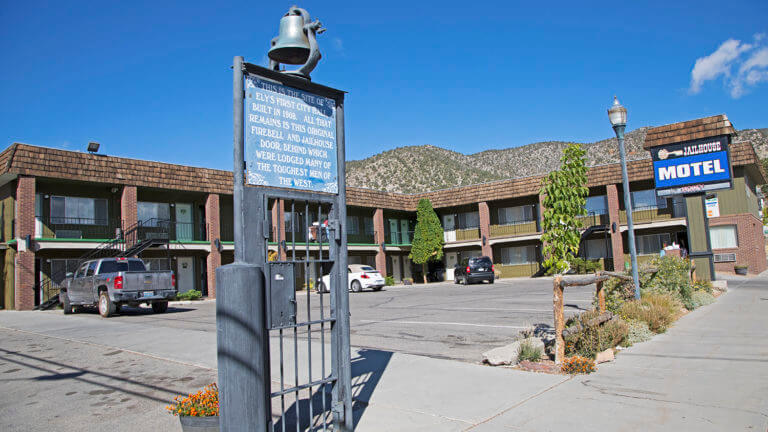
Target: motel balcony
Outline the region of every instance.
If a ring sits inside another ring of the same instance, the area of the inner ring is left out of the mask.
[[[500,237],[513,236],[527,234],[533,234],[538,232],[538,222],[534,219],[524,219],[522,220],[509,222],[502,224],[492,224],[489,228],[490,237]]]
[[[638,207],[634,208],[632,214],[634,223],[646,223],[657,222],[680,218],[684,218],[686,214],[685,211],[685,202],[671,202],[665,206],[652,206]],[[620,220],[622,224],[627,224],[627,215],[625,210],[620,210]]]

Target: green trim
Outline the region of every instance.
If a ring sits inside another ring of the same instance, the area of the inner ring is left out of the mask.
[[[187,240],[183,241],[173,240],[175,241],[171,241],[168,243],[175,244],[210,244],[210,242],[208,241],[203,241]]]
[[[9,240],[11,241],[6,242],[6,244],[11,245],[18,243],[16,239],[13,240]]]

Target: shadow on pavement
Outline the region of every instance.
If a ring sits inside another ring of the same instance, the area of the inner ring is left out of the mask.
[[[354,426],[357,426],[365,411],[377,385],[390,361],[393,353],[379,350],[363,349],[358,352],[358,356],[352,359],[351,365]],[[323,431],[323,422],[333,423],[331,414],[332,406],[331,387],[327,384],[325,391],[320,390],[313,393],[311,401],[307,398],[303,398],[286,407],[283,417],[273,407],[274,431],[297,430],[297,408],[298,416],[299,430]]]

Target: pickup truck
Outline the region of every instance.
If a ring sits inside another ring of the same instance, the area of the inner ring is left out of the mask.
[[[150,304],[155,313],[163,313],[168,309],[168,301],[176,298],[177,290],[175,276],[172,271],[148,271],[143,261],[136,258],[117,258],[96,259],[83,262],[74,274],[69,273],[63,282],[59,296],[65,315],[78,311],[84,306],[97,306],[101,316],[106,318],[118,313],[123,304],[137,306],[142,303]]]

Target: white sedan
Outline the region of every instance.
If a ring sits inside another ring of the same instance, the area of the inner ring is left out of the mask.
[[[366,288],[370,288],[375,291],[380,291],[385,284],[385,280],[377,270],[371,266],[358,264],[348,265],[348,277],[349,289],[354,292],[359,292]],[[325,275],[320,280],[316,289],[317,292],[329,292],[330,280],[330,275]]]

